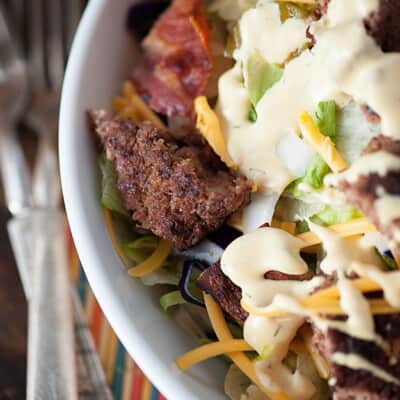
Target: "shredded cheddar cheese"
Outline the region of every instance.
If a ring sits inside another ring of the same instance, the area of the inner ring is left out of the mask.
[[[104,214],[105,224],[106,224],[110,237],[114,247],[125,266],[126,268],[130,268],[131,266],[129,261],[123,251],[118,240],[114,225],[112,220],[112,216],[110,211],[106,209],[103,210]]]
[[[223,354],[235,352],[246,351],[250,351],[254,350],[245,340],[233,339],[221,341],[207,344],[197,348],[185,354],[177,359],[176,362],[177,366],[182,370],[185,370],[198,363],[213,357],[219,356]]]
[[[162,239],[161,239],[156,249],[151,256],[141,263],[136,266],[129,269],[128,272],[130,276],[137,277],[142,277],[147,275],[159,269],[163,264],[170,253],[173,246],[172,242]]]
[[[336,315],[347,315],[347,311],[343,310],[338,299],[325,299],[322,297],[317,299],[306,298],[298,301],[300,306],[304,307],[304,308],[319,314]],[[279,317],[288,313],[288,311],[281,309],[276,309],[272,310],[268,307],[255,307],[249,304],[243,299],[241,301],[241,305],[244,310],[253,315],[272,318]],[[393,314],[399,312],[400,309],[392,306],[383,299],[367,299],[370,306],[370,310],[373,315]]]
[[[293,235],[295,234],[296,230],[296,223],[294,222],[285,221],[281,221],[277,219],[274,218],[272,221],[271,226],[275,228],[279,228]]]
[[[172,242],[161,239],[158,246],[151,256],[142,263],[138,265],[133,267],[124,253],[119,242],[112,219],[112,216],[109,210],[104,209],[104,214],[105,222],[109,232],[112,243],[117,252],[125,266],[128,270],[129,275],[136,277],[143,277],[155,271],[161,267],[166,259],[170,253],[172,249]]]
[[[304,138],[321,156],[324,160],[335,173],[342,171],[348,167],[346,162],[338,152],[335,145],[330,138],[321,133],[308,112],[303,112],[299,118],[299,124],[301,132]]]
[[[359,218],[343,223],[330,226],[329,228],[339,234],[343,237],[348,237],[368,233],[376,230],[376,227],[372,224],[365,218]],[[315,233],[310,231],[297,235],[298,238],[302,239],[307,247],[316,245],[321,243],[320,239]]]
[[[205,96],[198,96],[194,102],[194,106],[197,116],[196,126],[209,144],[215,152],[228,167],[232,168],[236,168],[235,164],[228,152],[226,144],[217,115],[215,113],[210,107]]]
[[[231,353],[228,353],[228,355],[241,371],[255,383],[259,388],[262,391],[272,400],[290,400],[286,394],[278,392],[273,392],[269,390],[262,384],[258,378],[253,364],[246,355],[241,352],[235,352]],[[227,325],[220,307],[217,304],[210,295],[204,293],[204,299],[208,315],[212,326],[217,336],[220,341],[233,339],[231,333]]]
[[[157,128],[162,129],[166,128],[164,124],[161,120],[148,106],[139,95],[136,90],[132,82],[128,81],[123,84],[123,96],[119,96],[114,99],[113,104],[113,108],[117,115],[124,117],[131,118],[135,122],[139,122],[147,120],[152,122]]]
[[[378,291],[382,289],[380,285],[370,279],[371,278],[363,277],[365,278],[360,278],[352,280],[352,285],[360,291],[364,293]],[[319,291],[308,298],[310,303],[314,301],[317,302],[321,298],[340,298],[340,293],[339,289],[336,285]]]

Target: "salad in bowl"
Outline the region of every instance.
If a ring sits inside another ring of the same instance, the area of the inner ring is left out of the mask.
[[[154,286],[162,310],[198,340],[198,347],[176,359],[176,366],[183,371],[216,356],[229,365],[224,384],[226,396],[234,400],[270,399],[275,400],[386,400],[400,398],[400,124],[398,79],[400,74],[400,1],[394,0],[209,0],[175,0],[171,2],[155,1],[132,4],[126,19],[133,41],[140,42],[140,58],[113,99],[113,112],[94,107],[87,109],[87,121],[97,150],[101,177],[101,203],[109,233],[115,248],[126,267],[126,279],[138,279],[146,286]]]

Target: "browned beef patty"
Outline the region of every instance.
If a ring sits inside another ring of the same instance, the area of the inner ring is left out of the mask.
[[[396,52],[400,51],[400,0],[380,0],[378,10],[372,13],[366,18],[364,22],[366,29],[370,36],[372,36],[384,52]]]
[[[331,366],[331,376],[334,382],[334,400],[385,400],[400,399],[400,385],[382,380],[365,369],[351,369],[347,367],[336,364],[332,361],[332,355],[336,352],[357,354],[396,378],[400,379],[400,314],[394,314],[392,315],[383,315],[375,316],[375,325],[376,331],[380,336],[386,340],[389,345],[389,351],[387,355],[383,349],[373,342],[358,339],[334,329],[328,329],[327,333],[325,334],[313,325],[313,340],[315,344]]]
[[[212,296],[220,304],[221,308],[241,325],[245,322],[248,314],[241,306],[242,290],[237,286],[222,272],[219,260],[203,272],[200,276],[197,282],[198,286]],[[265,273],[265,279],[280,281],[297,280],[305,280],[311,277],[308,273],[301,275],[291,275],[283,273],[279,271],[269,271]]]
[[[169,132],[158,129],[148,122],[137,125],[128,119],[118,118],[108,119],[105,111],[92,111],[89,115],[109,159],[115,163],[118,179],[118,185],[125,207],[132,212],[132,218],[158,236],[173,242],[178,249],[186,249],[196,244],[209,232],[218,229],[229,215],[249,202],[252,183],[244,177],[235,175],[222,165],[218,158],[207,145],[193,146],[176,141]]]
[[[376,173],[372,173],[360,176],[355,183],[350,183],[345,180],[340,181],[338,188],[344,192],[348,201],[358,207],[378,226],[380,230],[390,238],[394,239],[396,233],[400,228],[400,219],[394,219],[388,224],[384,225],[379,219],[375,208],[375,204],[380,195],[378,194],[383,190],[390,195],[400,196],[400,170],[393,170],[382,176]],[[400,157],[400,141],[382,135],[373,138],[363,153],[372,153],[378,151],[386,151]],[[396,247],[400,250],[400,243],[396,243]]]
[[[379,0],[379,6],[377,11],[373,12],[363,21],[367,32],[376,42],[384,52],[396,52],[400,51],[400,0]],[[317,8],[309,20],[310,23],[321,18],[328,10],[330,0],[319,0]]]
[[[243,325],[248,315],[248,314],[241,306],[242,290],[237,286],[222,272],[219,260],[203,272],[198,279],[197,283],[200,288],[212,296],[216,302],[220,304],[221,308],[241,325]]]

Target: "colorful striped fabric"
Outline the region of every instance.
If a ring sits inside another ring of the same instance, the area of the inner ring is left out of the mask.
[[[83,305],[96,347],[100,357],[108,384],[109,384],[116,400],[167,400],[152,384],[146,377],[122,345],[106,319],[90,287],[71,239],[69,248],[70,252],[71,273],[72,277],[76,283],[79,295]]]

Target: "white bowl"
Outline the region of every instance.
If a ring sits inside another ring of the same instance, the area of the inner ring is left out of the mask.
[[[63,193],[68,217],[77,249],[90,284],[108,320],[125,347],[149,378],[168,399],[175,400],[205,399],[210,400],[224,399],[223,386],[225,366],[217,360],[209,361],[193,368],[187,374],[179,372],[173,362],[177,357],[197,345],[194,339],[185,334],[173,321],[163,314],[158,303],[158,297],[151,288],[144,287],[141,282],[130,278],[114,249],[105,225],[99,201],[99,179],[95,152],[92,139],[86,123],[85,110],[98,107],[110,109],[111,99],[120,92],[122,82],[129,76],[136,54],[131,43],[131,39],[126,31],[126,13],[133,0],[92,0],[84,15],[75,38],[64,82],[61,105],[59,145]]]

